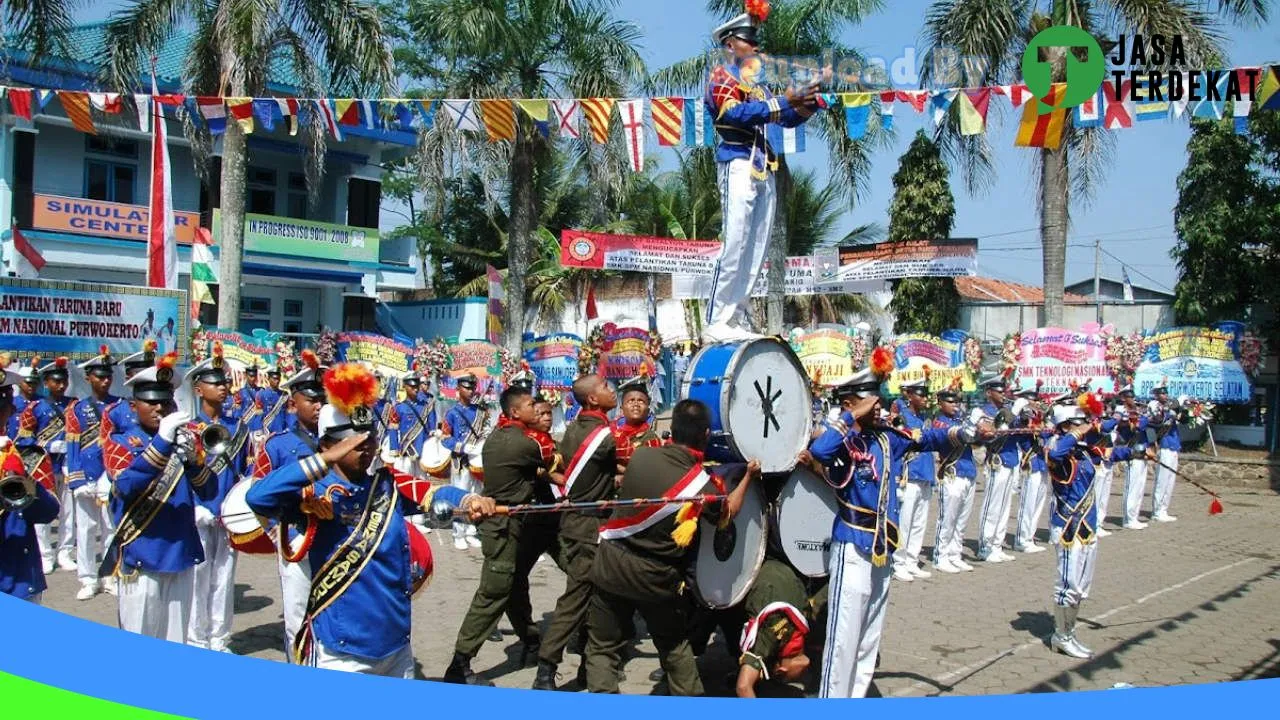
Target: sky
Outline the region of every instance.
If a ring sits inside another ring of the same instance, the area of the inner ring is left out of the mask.
[[[1116,132],[1115,152],[1106,177],[1090,203],[1073,203],[1066,272],[1067,284],[1094,278],[1096,240],[1101,241],[1101,275],[1119,280],[1123,264],[1134,284],[1171,292],[1178,273],[1168,251],[1174,246],[1173,209],[1177,201],[1176,178],[1185,165],[1189,125],[1185,118],[1143,123]],[[993,110],[987,132],[995,153],[995,179],[981,196],[968,195],[959,176],[953,172],[952,187],[956,202],[954,237],[979,238],[978,274],[1040,286],[1042,268],[1032,162],[1038,151],[1014,147],[1018,112],[1005,112],[999,123]],[[711,48],[710,31],[720,22],[697,0],[621,0],[615,15],[636,24],[643,33],[642,54],[652,70]],[[924,46],[920,36],[928,0],[895,0],[883,4],[889,8],[846,30],[840,40],[868,55],[919,66]],[[886,227],[898,160],[918,129],[931,130],[932,121],[900,106],[895,114],[895,142],[873,154],[869,185],[857,204],[841,217],[839,235],[868,222]],[[1234,67],[1280,62],[1280,8],[1273,3],[1271,20],[1259,27],[1224,29],[1228,59]],[[811,137],[806,152],[789,157],[793,167],[813,169],[821,180],[828,175],[826,150],[821,141]],[[86,22],[99,20],[126,2],[98,2],[79,14]],[[673,162],[673,151],[658,149],[650,132],[647,149],[665,164]]]

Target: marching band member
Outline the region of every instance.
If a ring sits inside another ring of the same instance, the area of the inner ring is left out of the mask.
[[[15,442],[18,446],[39,447],[49,454],[52,463],[60,505],[57,565],[69,571],[75,571],[77,566],[74,560],[75,548],[74,516],[71,492],[65,480],[66,432],[66,411],[77,399],[66,395],[69,381],[68,360],[63,356],[37,370],[48,396],[27,405],[19,421],[19,431]],[[42,545],[43,556],[51,566],[54,550],[51,528],[47,525],[37,527],[37,537]]]
[[[903,535],[894,556],[894,578],[908,583],[915,578],[929,578],[932,574],[922,568],[919,556],[922,548],[929,507],[936,482],[935,454],[928,452],[914,452],[905,457],[903,465],[904,472],[898,484],[901,492],[900,524]],[[906,430],[910,432],[927,428],[931,423],[924,415],[929,402],[928,373],[918,381],[901,384],[902,399],[897,404],[897,414]]]
[[[897,482],[905,455],[910,451],[947,452],[990,438],[985,422],[976,429],[953,426],[920,430],[909,433],[878,423],[881,384],[894,365],[886,348],[876,348],[868,366],[834,392],[842,405],[841,426],[831,426],[811,446],[807,454],[822,464],[828,481],[835,489],[840,506],[832,537],[828,618],[820,697],[864,697],[871,682],[879,649],[892,567],[889,559],[899,544]]]
[[[466,448],[473,439],[483,437],[486,430],[488,411],[482,417],[479,409],[473,402],[478,381],[475,375],[469,373],[457,379],[458,402],[445,413],[442,442],[452,453],[452,485],[469,493],[478,492],[478,484],[471,474]],[[459,550],[481,546],[474,524],[464,522],[456,518],[453,522],[454,547]]]
[[[259,383],[259,373],[257,359],[254,363],[246,366],[244,371],[245,383],[232,397],[233,407],[245,420],[252,419],[250,410],[255,408],[255,402],[257,394],[260,390]]]
[[[259,482],[275,470],[296,464],[319,452],[319,418],[326,399],[323,377],[328,368],[321,365],[314,352],[308,349],[301,352],[302,369],[280,386],[290,393],[297,420],[293,429],[273,435],[264,443],[253,465],[253,479]],[[311,579],[310,565],[306,553],[300,552],[301,536],[293,522],[276,523],[277,566],[281,581],[286,659],[294,663],[293,644],[304,618]],[[297,516],[286,520],[298,520]]]
[[[1025,390],[1019,393],[1019,399],[1025,400],[1035,408],[1028,426],[1034,432],[1021,438],[1019,445],[1021,456],[1019,470],[1024,473],[1021,492],[1016,534],[1013,547],[1015,551],[1030,554],[1042,552],[1046,549],[1035,542],[1035,533],[1049,494],[1047,467],[1043,450],[1045,442],[1052,437],[1052,427],[1044,425],[1037,402],[1038,390]]]
[[[191,416],[177,411],[173,368],[178,356],[172,352],[158,359],[155,366],[137,373],[125,383],[132,391],[136,424],[112,434],[105,449],[107,467],[112,479],[112,508],[117,532],[106,552],[99,574],[118,578],[119,627],[123,630],[184,644],[190,619],[194,567],[206,559],[194,518],[198,494],[205,491],[204,484],[211,482],[205,469],[195,463],[187,427]]]
[[[130,400],[121,398],[106,409],[103,416],[100,434],[105,443],[113,434],[124,431],[138,423]],[[121,359],[126,382],[139,372],[153,366],[158,345],[154,338],[144,341],[143,350]],[[114,518],[110,505],[112,494],[111,484],[112,474],[108,472],[103,475],[98,484],[97,493],[103,516],[104,537],[115,531]],[[114,593],[116,587],[114,583],[105,583],[107,593]]]
[[[230,538],[217,519],[227,492],[242,478],[249,474],[250,460],[248,442],[249,428],[241,422],[241,417],[227,404],[229,383],[221,343],[215,343],[211,357],[191,369],[183,380],[191,386],[197,402],[195,417],[189,429],[197,439],[210,426],[222,426],[230,436],[224,448],[208,448],[197,442],[196,463],[202,467],[203,479],[197,482],[205,490],[198,495],[194,513],[205,560],[195,568],[192,584],[192,609],[187,644],[220,652],[228,652],[234,608],[234,581],[237,553],[230,545]]]
[[[444,675],[445,682],[461,684],[493,685],[471,671],[470,661],[494,631],[501,616],[507,613],[515,631],[524,644],[523,657],[536,652],[540,639],[529,609],[511,606],[527,602],[527,579],[530,569],[555,540],[555,535],[547,531],[547,525],[519,517],[496,516],[487,518],[478,526],[484,556],[480,582],[457,636],[454,655]],[[503,416],[485,443],[482,460],[485,468],[484,496],[499,504],[510,505],[529,503],[535,499],[535,485],[543,478],[559,471],[562,460],[549,436],[532,428],[536,419],[532,394],[525,385],[512,383],[503,392],[500,400]]]
[[[1094,486],[1097,523],[1095,527],[1096,535],[1100,538],[1109,536],[1111,533],[1103,527],[1110,496],[1113,476],[1118,457],[1126,457],[1124,449],[1115,447],[1115,429],[1118,424],[1116,418],[1095,418],[1099,431],[1090,448],[1095,468],[1095,479]],[[1097,399],[1098,406],[1102,404],[1100,395]]]
[[[68,406],[65,416],[67,444],[66,462],[68,483],[74,505],[74,526],[76,530],[77,570],[81,587],[76,596],[77,600],[90,600],[101,588],[114,593],[114,583],[100,584],[95,563],[97,557],[99,525],[102,513],[98,497],[99,481],[106,474],[103,451],[104,439],[101,432],[106,409],[120,400],[109,393],[114,377],[114,361],[103,344],[98,355],[79,365],[91,389],[91,396]]]
[[[420,479],[424,474],[418,463],[424,443],[437,429],[434,397],[421,388],[423,379],[417,370],[416,363],[402,381],[405,398],[395,405],[388,431],[390,458],[398,471]]]
[[[962,559],[963,537],[972,508],[977,475],[977,467],[971,446],[956,446],[938,454],[939,512],[936,527],[933,562],[935,570],[950,574],[973,571],[973,567]],[[951,386],[936,393],[938,408],[933,421],[933,429],[945,430],[964,426],[966,419],[959,407],[960,395],[960,380],[957,376]]]
[[[23,412],[16,407],[17,400],[14,395],[16,388],[25,383],[25,378],[11,367],[10,355],[6,353],[0,353],[0,381],[0,445],[11,444],[12,438],[16,436],[16,419]],[[14,429],[12,436],[10,432],[11,422]]]
[[[561,456],[569,459],[564,470],[564,486],[552,488],[557,498],[573,502],[598,501],[614,498],[616,491],[615,477],[618,465],[616,436],[607,416],[617,405],[617,394],[608,382],[598,374],[581,377],[574,383],[573,390],[577,403],[583,409],[567,429],[560,446]],[[565,649],[585,625],[592,588],[590,575],[596,554],[600,527],[607,513],[600,511],[565,512],[560,519],[560,533],[566,576],[565,589],[557,601],[552,619],[540,648],[537,672],[532,689],[556,690],[556,670],[563,657]]]
[[[52,484],[52,469],[46,457],[41,463],[43,478],[32,477],[35,496],[33,501],[19,509],[0,502],[0,593],[39,604],[47,585],[39,560],[40,555],[36,534],[36,525],[51,523],[58,516],[59,508],[57,499],[47,486]],[[6,482],[30,477],[16,446],[6,438],[0,450],[0,474]],[[8,387],[20,382],[20,376],[5,368],[4,386]]]
[[[1124,518],[1122,528],[1132,530],[1146,529],[1147,524],[1139,520],[1139,513],[1147,481],[1148,435],[1148,417],[1136,400],[1132,386],[1124,386],[1118,394],[1123,406],[1117,409],[1120,421],[1116,427],[1116,445],[1126,447],[1128,459],[1125,464]]]
[[[250,417],[252,424],[250,428],[258,433],[258,441],[260,442],[271,435],[287,429],[287,417],[288,395],[280,390],[281,373],[277,366],[267,365],[265,369],[269,387],[259,389],[255,396],[255,405]]]
[[[828,586],[824,584],[817,594],[810,596],[801,578],[793,568],[779,559],[766,557],[741,607],[748,617],[740,635],[739,671],[736,682],[736,696],[742,698],[755,698],[759,681],[797,682],[809,671],[811,661],[805,649],[826,629],[820,623],[826,610]]]
[[[705,109],[715,120],[715,129],[720,138],[716,154],[723,212],[723,248],[717,262],[703,336],[705,342],[727,342],[754,336],[741,325],[749,322],[750,293],[765,259],[776,202],[774,172],[779,162],[766,134],[770,125],[792,128],[802,125],[816,112],[816,83],[800,91],[789,87],[784,97],[776,97],[763,85],[763,64],[758,53],[758,29],[769,13],[767,0],[748,0],[746,12],[715,29],[714,36],[726,59],[711,72],[704,98]]]
[[[623,649],[627,639],[624,628],[638,609],[654,642],[670,693],[679,696],[703,695],[703,688],[688,637],[690,604],[684,600],[685,577],[694,552],[699,520],[703,515],[724,525],[739,513],[747,490],[760,474],[759,461],[749,461],[744,478],[725,500],[699,501],[708,489],[723,494],[722,482],[704,470],[702,463],[711,423],[709,408],[697,401],[684,399],[672,411],[672,444],[660,447],[643,447],[635,451],[618,492],[620,500],[661,497],[685,502],[619,509],[599,529],[600,540],[590,578],[595,587],[588,608],[587,686],[592,693],[617,693]]]
[[[37,355],[27,364],[21,365],[15,369],[19,379],[16,394],[12,394],[12,407],[4,428],[4,434],[12,443],[18,438],[20,431],[20,422],[27,408],[39,400],[36,380],[40,359]],[[55,571],[55,559],[56,549],[52,541],[49,523],[36,523],[35,530],[41,557],[43,573],[47,575]]]
[[[1182,407],[1185,403],[1185,398],[1180,398],[1177,406],[1169,401],[1167,385],[1163,382],[1153,390],[1153,422],[1158,445],[1156,477],[1152,493],[1152,520],[1159,522],[1174,522],[1177,518],[1168,513],[1173,494],[1181,449],[1180,428]]]
[[[1005,534],[1001,530],[1007,526],[1014,485],[1014,475],[1021,459],[1017,440],[1006,436],[995,438],[987,447],[986,465],[987,477],[984,493],[984,502],[980,518],[978,560],[989,563],[1011,562],[1015,557],[1004,552]],[[1008,388],[1008,372],[984,380],[981,385],[985,392],[987,401],[982,408],[983,413],[992,420],[997,428],[1010,429],[1019,427],[1022,423],[1015,413],[1006,405],[1005,394]]]
[[[1094,499],[1095,468],[1089,448],[1099,437],[1098,431],[1081,406],[1097,402],[1085,394],[1080,396],[1079,405],[1059,404],[1053,408],[1053,420],[1057,431],[1046,447],[1046,457],[1055,500],[1050,519],[1050,538],[1058,553],[1058,563],[1054,594],[1055,628],[1050,644],[1054,650],[1075,658],[1090,659],[1094,653],[1079,642],[1074,632],[1080,606],[1088,596],[1092,581],[1097,547],[1095,531],[1098,521]],[[1100,414],[1101,408],[1096,407],[1093,414]]]
[[[379,390],[370,370],[352,362],[329,368],[323,380],[329,402],[320,411],[317,429],[320,435],[319,453],[276,469],[250,487],[246,499],[254,512],[280,520],[305,514],[310,524],[309,566],[314,569],[304,621],[293,648],[296,661],[320,668],[412,679],[415,666],[411,644],[411,602],[414,589],[409,532],[416,532],[405,519],[442,503],[452,507],[464,506],[473,517],[493,510],[493,503],[451,487],[433,487],[411,503],[402,488],[414,480],[386,467],[370,472],[378,453],[372,406]]]

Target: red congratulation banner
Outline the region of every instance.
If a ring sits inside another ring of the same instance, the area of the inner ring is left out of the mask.
[[[574,230],[563,230],[561,238],[561,263],[563,267],[655,273],[702,275],[712,275],[715,261],[721,249],[721,242],[605,234]]]

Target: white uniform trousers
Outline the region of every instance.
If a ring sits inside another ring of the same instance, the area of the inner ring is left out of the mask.
[[[206,559],[194,568],[188,635],[188,644],[206,649],[225,650],[230,639],[234,608],[235,585],[234,580],[237,552],[231,548],[229,537],[225,529],[214,519],[205,524],[197,522],[197,529]]]
[[[1056,528],[1051,531],[1051,541],[1057,551],[1058,559],[1053,601],[1057,605],[1067,607],[1077,607],[1088,597],[1092,584],[1098,544],[1095,540],[1086,544],[1077,541],[1065,547],[1060,541],[1061,529]]]
[[[721,232],[722,250],[713,274],[711,297],[707,307],[707,324],[722,324],[748,315],[751,292],[763,266],[772,227],[776,203],[775,179],[771,173],[763,181],[752,177],[751,162],[745,158],[717,164],[719,188],[722,206],[723,227]]]
[[[1115,465],[1109,466],[1105,463],[1096,466],[1095,483],[1095,503],[1097,510],[1097,525],[1100,529],[1105,521],[1108,503],[1111,493],[1112,483],[1115,471]]]
[[[975,480],[951,476],[940,481],[938,522],[937,520],[934,553],[934,564],[939,563],[946,559],[957,560],[961,559],[964,531],[973,507]]]
[[[59,497],[60,506],[59,519],[59,529],[58,550],[60,554],[65,552],[73,558],[75,557],[75,545],[76,539],[74,501],[72,492],[67,483],[64,475],[61,481],[61,491]]]
[[[984,558],[993,551],[1004,548],[1005,535],[999,530],[1002,526],[1006,528],[1011,505],[1014,469],[1000,464],[994,467],[987,467],[987,478],[979,530],[979,557]]]
[[[1145,458],[1136,458],[1128,461],[1125,475],[1124,525],[1132,525],[1139,522],[1139,512],[1144,495],[1147,479],[1147,462]]]
[[[52,524],[38,524],[35,526],[38,548],[42,558],[45,563],[53,563],[56,559],[58,548],[54,536],[52,528]]]
[[[920,560],[919,556],[923,543],[929,507],[933,492],[933,484],[921,481],[908,481],[900,496],[899,545],[894,555],[894,564],[896,568],[918,567]]]
[[[455,467],[453,471],[451,485],[470,493],[479,492],[481,488],[469,471],[459,463],[455,462]],[[467,536],[475,536],[477,532],[475,525],[464,520],[455,519],[452,523],[452,533],[454,538],[458,539]]]
[[[1161,448],[1158,452],[1159,465],[1156,470],[1156,478],[1152,494],[1152,513],[1153,517],[1167,514],[1169,509],[1173,494],[1176,477],[1175,471],[1179,468],[1179,451]]]
[[[1006,505],[1006,511],[1001,514],[997,522],[996,536],[999,540],[999,547],[1003,548],[1005,540],[1008,536],[1010,517],[1010,510],[1015,504],[1014,496],[1021,493],[1021,484],[1024,480],[1023,475],[1025,474],[1020,466],[1015,466],[1011,471],[1008,495],[1009,499]],[[1017,529],[1015,524],[1015,534]]]
[[[317,640],[313,642],[311,666],[316,668],[407,679],[415,679],[415,664],[411,644],[406,644],[403,648],[380,660],[371,660],[329,651]]]
[[[1015,539],[1014,548],[1020,550],[1034,543],[1035,534],[1048,494],[1047,476],[1045,472],[1028,470],[1025,474],[1022,486],[1018,519],[1017,533]]]
[[[285,637],[285,657],[290,664],[294,662],[293,644],[304,620],[307,602],[310,590],[311,578],[309,559],[305,556],[297,563],[287,562],[281,553],[277,552],[276,556],[282,591],[282,609]]]
[[[102,516],[102,509],[98,502],[96,489],[93,484],[86,484],[73,492],[77,574],[81,585],[98,585],[97,572],[98,568],[97,557],[99,546],[100,521]]]
[[[833,542],[830,564],[830,586],[826,635],[820,692],[821,698],[863,698],[873,678],[887,605],[887,599],[892,571],[891,562],[878,568],[851,543]]]
[[[178,573],[157,573],[141,570],[131,577],[118,579],[118,599],[119,627],[126,631],[183,644],[185,640],[189,621],[194,572],[194,567]]]

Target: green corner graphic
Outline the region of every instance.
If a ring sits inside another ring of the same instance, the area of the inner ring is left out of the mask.
[[[90,718],[97,720],[190,720],[182,717],[124,705],[79,694],[5,673],[0,672],[0,696],[4,699],[5,717]]]
[[[1039,32],[1028,44],[1022,58],[1021,67],[1024,81],[1031,93],[1040,104],[1040,114],[1077,107],[1094,96],[1099,91],[1106,74],[1106,61],[1100,45],[1094,37],[1082,28],[1068,25],[1059,25],[1049,27]],[[1084,48],[1087,53],[1087,59],[1082,61],[1069,51],[1065,56],[1065,91],[1050,104],[1045,101],[1050,95],[1053,83],[1051,63],[1039,59],[1040,48]]]

